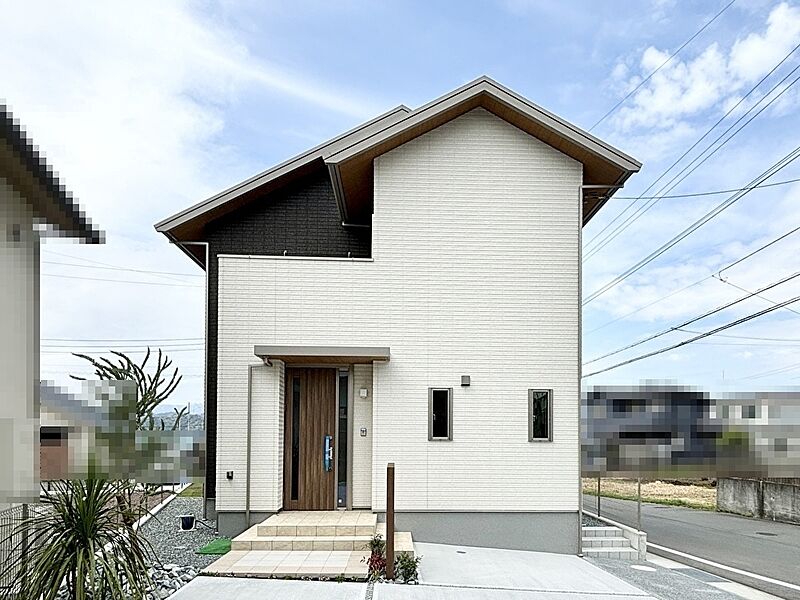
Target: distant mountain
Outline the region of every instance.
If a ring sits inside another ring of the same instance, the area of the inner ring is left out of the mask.
[[[204,430],[204,414],[192,413],[188,415],[184,414],[182,417],[178,428],[181,430]],[[154,413],[155,427],[159,430],[163,419],[165,429],[170,430],[175,422],[176,412],[173,410]]]

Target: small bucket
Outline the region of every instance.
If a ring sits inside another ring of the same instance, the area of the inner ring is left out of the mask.
[[[179,517],[180,527],[181,531],[190,531],[194,530],[195,526],[195,515],[180,515]]]

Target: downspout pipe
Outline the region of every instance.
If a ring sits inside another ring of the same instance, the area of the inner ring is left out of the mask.
[[[208,362],[209,356],[208,336],[209,276],[209,243],[202,241],[178,241],[172,236],[168,234],[168,238],[171,243],[179,246],[183,245],[185,246],[192,245],[204,247],[205,255],[205,261],[204,266],[205,278],[204,311],[205,315],[204,324],[204,359],[205,363],[204,368],[203,395],[204,399],[203,404],[204,431],[208,436],[208,426],[207,422],[208,416],[207,393]],[[208,492],[204,476],[203,493],[203,519],[208,519]]]
[[[246,528],[251,527],[251,467],[252,463],[251,459],[252,455],[252,411],[253,373],[254,369],[261,367],[268,367],[273,366],[265,360],[261,363],[248,365],[248,381],[247,404],[246,431],[246,480],[245,503],[245,510]]]
[[[578,382],[578,399],[578,421],[577,425],[578,439],[578,518],[577,537],[578,557],[583,555],[582,541],[583,503],[582,478],[582,445],[581,424],[582,394],[581,390],[582,384],[582,311],[583,275],[582,268],[583,260],[582,237],[584,213],[583,208],[584,191],[591,189],[606,189],[615,191],[624,187],[623,185],[608,185],[587,184],[578,186],[579,229],[578,234],[578,290],[577,305],[579,313],[578,326]]]

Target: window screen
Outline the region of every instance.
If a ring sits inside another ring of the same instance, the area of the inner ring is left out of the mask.
[[[452,388],[429,388],[429,440],[452,440]]]
[[[530,389],[528,393],[529,438],[529,441],[552,441],[551,423],[552,395],[552,390],[538,390]]]

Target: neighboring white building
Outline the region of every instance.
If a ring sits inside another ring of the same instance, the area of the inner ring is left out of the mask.
[[[0,509],[4,504],[38,500],[39,482],[39,245],[44,236],[72,237],[87,243],[101,243],[102,235],[91,224],[25,135],[19,124],[4,105],[0,104],[0,339],[0,456],[5,457],[0,463]]]
[[[419,540],[578,553],[580,485],[579,400],[580,392],[581,228],[641,164],[485,77],[417,109],[399,108],[164,221],[155,226],[208,271],[206,416],[208,437],[206,495],[222,532],[234,535],[276,511],[344,508],[385,512],[385,465],[396,464],[396,526]]]

